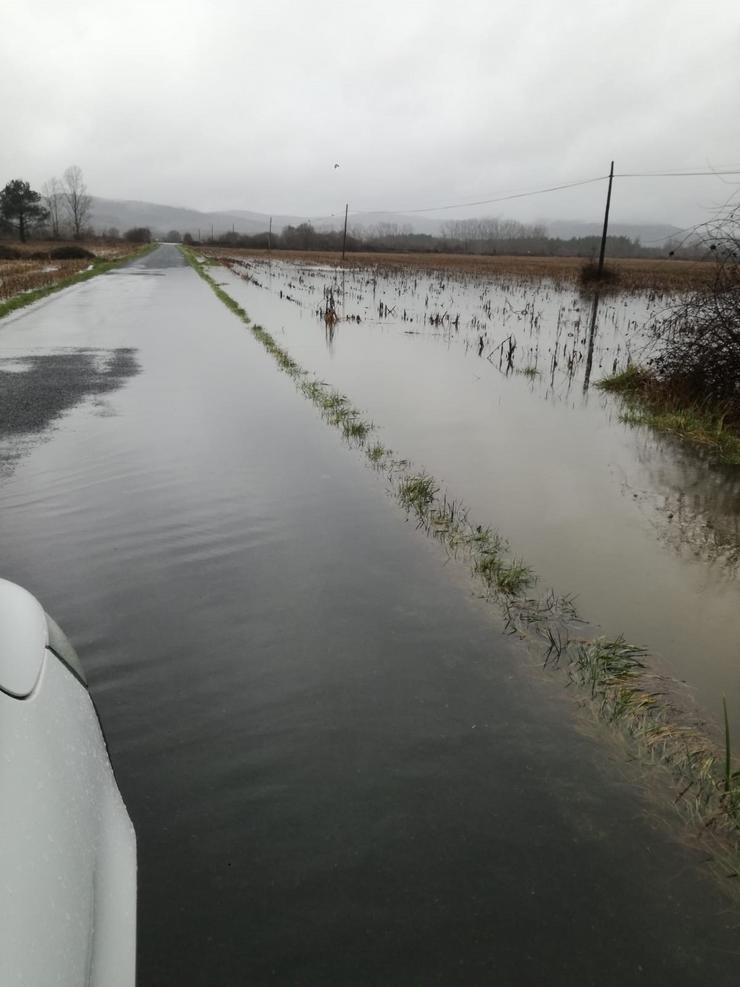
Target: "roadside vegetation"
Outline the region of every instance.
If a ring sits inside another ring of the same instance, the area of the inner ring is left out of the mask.
[[[129,242],[88,241],[68,243],[37,243],[19,248],[0,243],[0,318],[63,288],[92,278],[152,249],[153,243],[135,247]]]
[[[740,211],[736,209],[706,232],[707,245],[713,259],[711,280],[682,298],[648,326],[650,357],[640,365],[630,365],[624,370],[600,382],[601,389],[622,395],[627,406],[621,418],[629,424],[645,424],[680,435],[691,441],[712,448],[721,461],[740,465]]]
[[[340,430],[348,444],[363,452],[370,466],[385,476],[392,494],[410,521],[443,546],[447,553],[465,563],[484,597],[500,604],[508,631],[526,641],[545,666],[561,672],[566,683],[578,687],[581,699],[599,718],[620,730],[643,761],[661,764],[671,773],[675,786],[675,805],[709,851],[723,876],[740,877],[740,782],[734,770],[728,728],[724,740],[715,737],[680,703],[678,686],[652,669],[644,650],[619,638],[612,640],[590,634],[587,624],[577,616],[572,599],[551,592],[537,592],[537,575],[523,561],[513,557],[505,539],[492,529],[475,523],[464,504],[448,495],[435,478],[397,455],[378,438],[377,429],[349,399],[300,367],[263,327],[253,324],[244,309],[218,284],[207,268],[217,262],[184,246],[184,256],[227,307],[239,317],[327,421]]]
[[[596,385],[602,390],[619,395],[623,400],[624,406],[619,419],[628,425],[649,427],[679,436],[695,444],[711,449],[722,463],[740,465],[740,429],[738,425],[736,404],[732,401],[717,403],[695,399],[681,391],[676,391],[670,381],[663,382],[650,367],[631,365],[625,370],[601,381]]]

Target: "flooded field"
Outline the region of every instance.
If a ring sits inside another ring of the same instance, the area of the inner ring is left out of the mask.
[[[644,322],[670,303],[670,297],[656,292],[602,297],[598,303],[546,281],[509,277],[493,281],[459,272],[433,273],[394,268],[337,268],[247,259],[216,275],[255,322],[264,325],[302,366],[345,393],[376,423],[381,441],[435,476],[454,496],[462,499],[478,522],[495,527],[539,576],[539,587],[575,594],[579,612],[609,635],[621,634],[653,651],[658,663],[691,686],[703,707],[716,719],[724,694],[735,722],[740,722],[740,665],[737,642],[740,635],[740,479],[736,468],[721,466],[675,439],[621,424],[618,401],[594,389],[595,381],[645,354]]]

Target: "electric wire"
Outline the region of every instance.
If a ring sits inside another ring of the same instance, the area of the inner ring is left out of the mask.
[[[483,199],[434,206],[392,209],[360,210],[349,211],[347,216],[370,215],[377,214],[401,216],[469,208],[503,202],[580,187],[608,180],[610,176],[606,174],[562,184],[518,192],[502,193]],[[612,178],[655,178],[740,176],[740,170],[735,169],[697,170],[681,170],[646,172],[615,172]],[[303,222],[322,222],[341,219],[338,213],[328,215],[304,218]]]
[[[513,193],[501,194],[491,198],[469,202],[429,207],[406,209],[397,211],[410,214],[428,212],[442,211],[457,208],[465,208],[484,205],[558,191],[582,186],[602,181],[610,176],[603,175],[555,186]]]

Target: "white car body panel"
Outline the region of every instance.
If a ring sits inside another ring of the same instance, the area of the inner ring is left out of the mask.
[[[0,579],[0,835],[0,983],[5,987],[83,987],[131,987],[135,982],[136,913],[136,847],[134,831],[119,793],[93,702],[79,678],[48,646],[45,613],[32,596]],[[18,655],[24,647],[29,650],[23,657],[29,667],[19,670]],[[19,649],[13,658],[7,659],[8,647]],[[41,641],[38,611],[45,623]],[[31,690],[23,693],[33,678]]]
[[[2,580],[0,584],[0,688],[19,699],[29,695],[37,682],[41,670],[45,648],[48,642],[48,634],[44,611],[36,599],[28,592],[15,584]]]

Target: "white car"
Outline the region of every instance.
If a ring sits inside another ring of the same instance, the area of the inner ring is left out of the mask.
[[[84,671],[68,639],[31,594],[11,582],[0,580],[0,984],[4,987],[84,987],[131,987],[136,981],[136,846],[134,830],[115,781],[95,707],[87,690]]]

